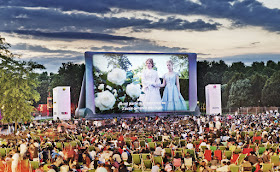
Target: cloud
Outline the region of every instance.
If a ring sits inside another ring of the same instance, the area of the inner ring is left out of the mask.
[[[127,43],[129,44],[119,47],[111,46],[93,47],[90,49],[93,51],[113,51],[132,52],[159,52],[163,53],[164,52],[169,53],[184,52],[188,50],[187,48],[175,47],[170,47],[162,45],[160,45],[154,41],[146,40],[139,40],[135,41],[131,41]]]
[[[55,38],[64,39],[82,39],[91,40],[108,41],[122,40],[126,41],[129,40],[133,40],[137,39],[133,37],[122,36],[118,36],[107,34],[98,33],[74,32],[46,32],[30,30],[15,30],[11,31],[4,31],[2,32],[10,33],[14,33],[22,35],[29,35],[39,37]]]
[[[136,28],[136,29],[141,28],[157,29],[170,30],[189,30],[202,31],[217,30],[222,24],[216,22],[215,24],[207,23],[204,21],[200,19],[197,20],[193,22],[189,22],[189,21],[174,17],[169,17],[165,19],[159,19],[158,21],[144,25],[137,27]]]
[[[46,46],[35,45],[31,45],[24,43],[21,43],[17,44],[11,46],[11,51],[16,50],[27,50],[33,52],[45,53],[58,54],[70,54],[77,55],[82,53],[80,52],[68,50],[58,49],[53,50],[45,47]]]
[[[166,18],[162,18],[147,16],[144,18],[138,18],[137,16],[131,17],[127,17],[101,16],[94,13],[87,13],[71,11],[72,12],[65,12],[59,9],[53,8],[38,8],[10,7],[4,8],[3,6],[0,11],[0,18],[2,22],[0,23],[0,27],[2,31],[8,31],[19,30],[32,30],[44,32],[75,32],[98,33],[104,32],[104,30],[112,33],[121,28],[127,28],[131,27],[135,30],[146,29],[176,30],[193,30],[198,31],[217,30],[221,24],[217,23],[207,22],[200,19],[192,22],[185,19],[184,20],[174,16]]]

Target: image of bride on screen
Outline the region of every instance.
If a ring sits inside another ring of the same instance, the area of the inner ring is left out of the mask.
[[[163,111],[183,111],[187,110],[186,102],[180,92],[179,75],[179,73],[173,71],[173,62],[170,60],[168,60],[166,64],[167,66],[168,72],[164,74],[163,79],[163,83],[159,86],[161,87],[165,87],[164,90],[162,98],[162,101]]]
[[[145,112],[149,112],[162,111],[161,98],[160,91],[159,91],[161,83],[157,71],[153,69],[154,65],[153,59],[151,58],[150,58],[146,60],[146,68],[147,69],[143,70],[141,78],[142,86],[142,90],[144,93],[142,100],[143,106],[143,111]]]

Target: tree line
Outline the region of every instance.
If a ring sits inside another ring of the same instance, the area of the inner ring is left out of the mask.
[[[258,106],[273,106],[280,107],[280,62],[277,63],[269,59],[266,63],[264,62],[253,62],[250,66],[246,66],[243,62],[235,62],[228,66],[224,61],[220,60],[221,61],[197,61],[198,93],[198,100],[203,103],[205,102],[205,86],[209,84],[222,84],[222,104],[223,108],[241,107]]]

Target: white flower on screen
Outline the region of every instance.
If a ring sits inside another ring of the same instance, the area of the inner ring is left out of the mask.
[[[97,77],[99,77],[100,76],[98,72],[96,72],[95,75]]]
[[[131,83],[132,84],[127,85],[126,89],[126,93],[132,98],[134,99],[139,97],[141,93],[140,85],[139,84],[135,84]]]
[[[126,72],[123,70],[119,68],[115,68],[110,72],[108,74],[107,79],[111,82],[117,85],[121,85],[125,82],[126,78]]]
[[[110,90],[112,90],[112,87],[108,85],[105,87]]]
[[[97,97],[95,99],[95,103],[96,107],[98,107],[101,111],[106,110],[112,109],[114,105],[116,100],[114,96],[110,91],[107,90],[100,93],[97,93]]]
[[[104,84],[100,84],[98,87],[99,90],[103,90],[104,88]]]

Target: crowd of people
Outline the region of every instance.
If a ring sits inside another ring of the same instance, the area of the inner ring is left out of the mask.
[[[31,123],[20,124],[16,133],[14,134],[0,136],[0,172],[27,172],[31,171],[42,172],[55,172],[59,171],[66,172],[70,171],[87,172],[108,172],[147,171],[156,172],[163,171],[167,172],[194,171],[204,172],[209,171],[225,172],[232,171],[278,171],[279,159],[280,128],[278,119],[279,113],[261,113],[259,114],[254,114],[190,116],[125,118],[108,119],[97,121],[78,120],[64,121],[34,121]]]

